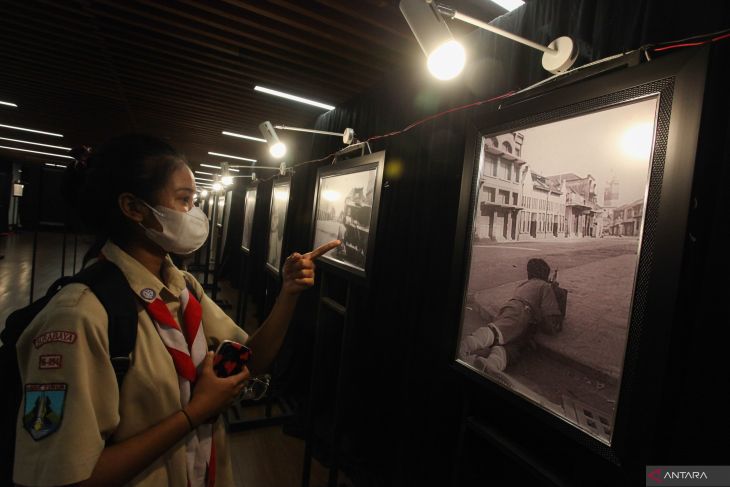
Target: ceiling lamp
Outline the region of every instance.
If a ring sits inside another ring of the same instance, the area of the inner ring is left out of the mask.
[[[255,86],[254,90],[275,96],[287,99],[301,103],[310,105],[325,109],[326,110],[333,110],[335,107],[331,105],[316,101],[310,99],[268,88],[260,86]]]
[[[280,159],[286,154],[287,150],[286,145],[282,142],[280,140],[274,128],[270,122],[266,121],[259,125],[259,130],[268,144],[270,154],[275,158]]]
[[[398,6],[427,58],[428,70],[437,78],[443,80],[452,79],[460,74],[465,64],[466,58],[463,46],[454,39],[446,23],[446,19],[456,19],[513,40],[543,52],[542,65],[545,70],[555,74],[566,71],[574,64],[578,53],[574,42],[568,37],[560,37],[552,42],[547,47],[516,35],[464,14],[454,9],[429,0],[401,0]]]

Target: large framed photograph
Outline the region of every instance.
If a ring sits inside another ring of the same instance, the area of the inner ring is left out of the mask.
[[[682,60],[663,59],[646,66],[635,67],[495,110],[477,113],[467,144],[455,249],[455,291],[460,310],[460,326],[454,345],[457,368],[489,388],[512,392],[505,397],[602,452],[616,453],[611,447],[628,442],[626,398],[638,373],[649,373],[636,367],[641,354],[659,357],[658,340],[652,345],[637,345],[646,337],[668,333],[675,287],[682,257],[673,245],[682,241],[695,156],[679,143],[680,134],[697,134],[702,92],[703,60]]]
[[[321,257],[321,261],[345,273],[367,279],[372,263],[385,153],[381,152],[340,162],[319,169],[317,190],[315,194],[315,201],[313,225],[313,249],[337,238],[342,244]]]
[[[269,230],[267,242],[266,266],[272,273],[278,276],[280,271],[283,243],[290,192],[290,177],[276,179],[273,184],[271,199],[269,225]]]
[[[246,189],[245,195],[243,228],[241,249],[247,253],[249,253],[251,249],[252,234],[257,194],[257,186],[253,186]]]

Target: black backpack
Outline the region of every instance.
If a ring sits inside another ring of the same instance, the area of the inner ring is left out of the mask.
[[[16,432],[17,415],[22,401],[22,387],[17,359],[16,344],[21,335],[37,315],[63,286],[72,283],[82,283],[89,287],[104,307],[108,316],[108,331],[110,354],[110,359],[115,372],[119,389],[130,364],[130,355],[136,343],[138,314],[135,295],[122,272],[117,266],[105,260],[101,260],[74,275],[61,278],[54,282],[46,294],[26,307],[16,310],[7,318],[5,328],[0,335],[2,342],[0,349],[0,388],[3,398],[0,402],[0,485],[13,485],[12,477]]]

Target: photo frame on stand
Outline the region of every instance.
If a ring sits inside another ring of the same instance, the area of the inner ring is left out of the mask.
[[[271,202],[269,214],[269,220],[266,253],[266,267],[274,276],[279,276],[280,270],[282,263],[282,254],[283,242],[286,226],[286,220],[290,195],[291,181],[290,177],[281,177],[274,180],[271,195]]]
[[[476,112],[467,136],[454,255],[450,301],[458,312],[458,332],[454,340],[454,369],[617,463],[632,435],[626,427],[630,392],[639,375],[651,373],[637,367],[640,355],[661,356],[660,347],[669,332],[675,292],[682,258],[681,249],[692,180],[707,55],[696,52],[672,56],[561,88],[530,99]]]
[[[343,244],[322,256],[319,261],[334,269],[340,274],[365,279],[369,278],[372,268],[385,156],[385,151],[347,160],[319,168],[317,178],[317,187],[315,193],[313,225],[313,249],[338,238]]]
[[[252,185],[246,189],[245,195],[244,210],[243,228],[241,249],[246,253],[250,253],[252,242],[253,223],[254,219],[257,195],[257,185]]]

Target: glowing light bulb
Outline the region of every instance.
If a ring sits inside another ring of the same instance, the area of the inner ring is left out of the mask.
[[[654,131],[654,125],[651,123],[642,123],[629,127],[624,133],[621,140],[621,146],[623,150],[627,155],[637,159],[648,159],[651,153]]]
[[[460,74],[464,67],[466,58],[465,51],[461,44],[454,40],[452,40],[443,44],[431,53],[428,58],[427,64],[429,70],[433,76],[440,80],[450,80]]]
[[[200,195],[203,199],[204,198],[208,196],[208,192],[207,190],[202,190],[204,191],[201,191]]]
[[[225,186],[229,186],[233,184],[233,177],[231,176],[223,176],[221,179],[222,184]]]
[[[286,153],[287,149],[285,144],[281,142],[280,142],[273,144],[269,149],[272,156],[276,158],[280,158],[284,156]]]
[[[212,190],[218,192],[216,191],[220,191],[222,189],[222,185],[220,183],[216,182],[212,184]]]

